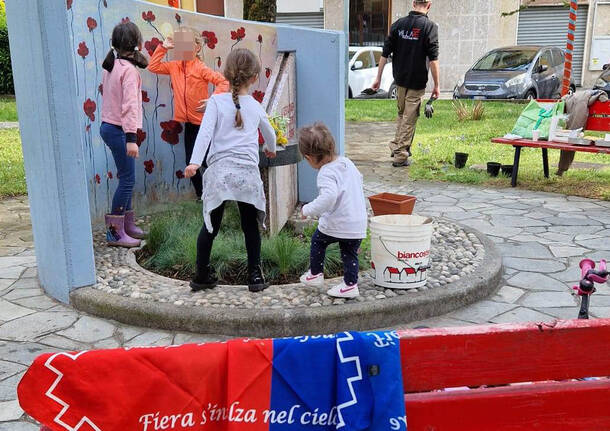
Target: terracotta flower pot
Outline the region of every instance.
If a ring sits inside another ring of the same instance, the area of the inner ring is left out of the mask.
[[[402,214],[411,215],[416,201],[416,197],[408,195],[401,195],[389,193],[383,193],[369,197],[369,200],[375,216],[397,214]]]

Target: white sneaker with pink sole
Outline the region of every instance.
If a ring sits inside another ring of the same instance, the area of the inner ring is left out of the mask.
[[[315,275],[312,274],[310,269],[309,271],[301,276],[300,281],[302,283],[309,286],[320,287],[324,285],[324,274],[323,272],[319,274]]]
[[[328,290],[327,293],[330,296],[338,298],[354,298],[359,296],[359,292],[358,285],[356,284],[349,286],[346,285],[344,281],[340,284]]]

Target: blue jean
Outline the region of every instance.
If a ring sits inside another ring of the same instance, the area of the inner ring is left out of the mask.
[[[100,134],[103,140],[110,150],[117,168],[117,175],[119,183],[113,198],[111,212],[115,215],[122,215],[127,211],[132,210],[132,196],[135,183],[135,159],[127,155],[126,140],[126,135],[121,127],[103,122],[100,128]]]
[[[311,241],[310,262],[310,269],[312,274],[315,275],[322,273],[327,247],[334,243],[339,243],[344,270],[344,281],[347,286],[351,286],[358,283],[359,266],[358,251],[361,244],[362,240],[358,239],[341,239],[329,236],[316,229]]]

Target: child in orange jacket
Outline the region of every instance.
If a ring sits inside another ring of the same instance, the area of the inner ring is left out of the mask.
[[[167,37],[162,45],[158,46],[151,59],[148,68],[151,73],[169,75],[171,80],[174,96],[174,120],[185,124],[185,141],[186,163],[189,164],[202,120],[206,102],[209,96],[207,86],[211,83],[216,86],[214,94],[223,93],[229,91],[229,83],[222,74],[207,67],[203,61],[203,39],[195,33],[194,38],[194,59],[186,61],[172,61],[166,62],[162,61],[168,51],[174,48],[173,38]],[[199,172],[190,180],[199,199],[202,194],[202,178]]]

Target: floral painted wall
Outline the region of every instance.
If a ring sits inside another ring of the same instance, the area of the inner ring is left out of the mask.
[[[204,53],[206,65],[215,70],[222,70],[223,61],[231,50],[238,47],[251,49],[260,59],[263,71],[258,82],[252,88],[254,97],[262,102],[266,91],[277,51],[277,36],[273,27],[254,23],[237,21],[167,8],[136,0],[66,0],[68,21],[75,58],[75,73],[77,98],[82,114],[81,120],[92,218],[97,221],[108,211],[114,191],[118,183],[115,166],[111,154],[99,135],[102,97],[102,71],[101,64],[109,49],[112,29],[118,23],[128,20],[137,24],[142,31],[145,42],[143,49],[150,56],[167,35],[184,26],[193,29],[204,37]],[[190,183],[184,177],[185,160],[183,139],[184,131],[183,124],[173,121],[173,96],[169,77],[142,70],[143,128],[138,134],[140,156],[136,163],[136,184],[134,199],[140,209],[154,203],[177,200],[192,195]]]

